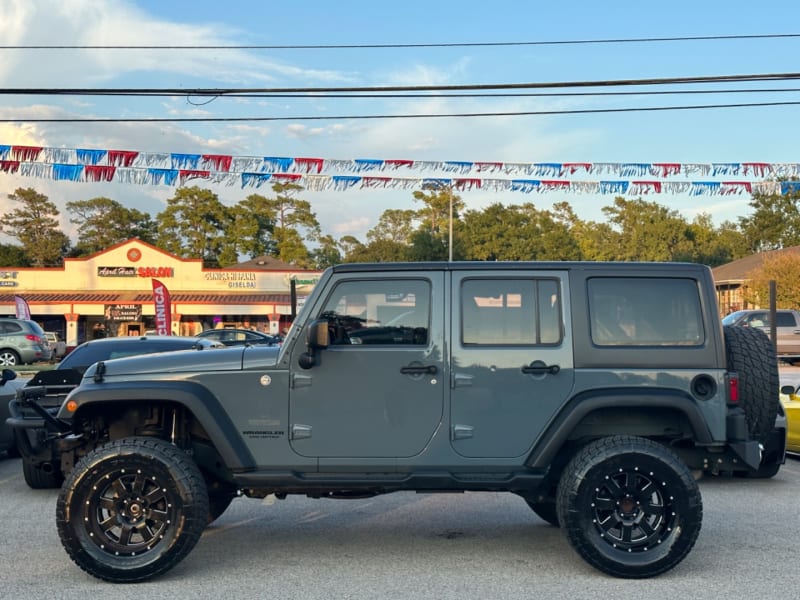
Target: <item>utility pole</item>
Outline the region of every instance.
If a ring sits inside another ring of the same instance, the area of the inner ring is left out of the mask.
[[[449,206],[449,262],[453,262],[453,195],[452,186],[448,186]]]

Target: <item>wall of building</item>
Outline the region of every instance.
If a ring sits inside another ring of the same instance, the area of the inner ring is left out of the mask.
[[[152,280],[156,279],[166,286],[172,298],[172,334],[190,334],[209,327],[242,326],[278,332],[291,316],[290,292],[291,282],[295,281],[298,297],[302,299],[318,280],[320,272],[295,269],[257,269],[251,268],[205,269],[200,259],[183,259],[137,239],[132,239],[88,257],[65,259],[62,268],[0,268],[0,314],[15,315],[14,295],[27,299],[33,319],[43,324],[46,330],[58,330],[71,346],[98,334],[98,325],[103,325],[107,335],[142,335],[153,322],[155,311],[152,295]]]

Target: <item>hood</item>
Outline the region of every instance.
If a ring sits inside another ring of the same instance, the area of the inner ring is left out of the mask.
[[[263,346],[235,346],[203,349],[193,349],[147,354],[101,361],[90,366],[84,374],[84,378],[93,378],[97,372],[98,365],[102,363],[104,369],[103,378],[132,375],[139,377],[150,374],[187,373],[242,370],[243,360],[246,352],[248,359],[248,367],[257,364],[262,367],[275,366],[279,347]]]

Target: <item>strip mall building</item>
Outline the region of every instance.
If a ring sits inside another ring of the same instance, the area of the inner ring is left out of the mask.
[[[88,257],[65,258],[63,268],[0,268],[0,315],[15,316],[15,295],[27,300],[32,318],[46,330],[60,332],[69,347],[103,334],[97,332],[104,329],[110,336],[142,335],[155,328],[155,309],[151,279],[157,279],[168,288],[171,297],[172,335],[193,335],[210,328],[231,327],[253,328],[270,333],[279,333],[291,323],[291,281],[295,280],[299,303],[318,280],[321,272],[300,270],[269,257],[258,258],[224,269],[205,269],[200,259],[183,259],[135,238]]]

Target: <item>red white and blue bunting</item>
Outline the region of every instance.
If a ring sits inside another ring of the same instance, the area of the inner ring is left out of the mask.
[[[451,187],[459,191],[483,190],[530,193],[558,192],[625,195],[672,194],[705,195],[782,194],[800,191],[800,181],[778,181],[800,179],[800,163],[737,162],[733,163],[528,163],[359,159],[335,159],[265,156],[261,157],[208,154],[152,153],[127,150],[76,149],[10,145],[0,145],[0,172],[34,178],[80,182],[116,182],[125,184],[182,186],[195,180],[204,180],[211,184],[255,188],[274,183],[296,183],[311,191],[363,189],[429,189],[435,187]],[[605,179],[572,179],[593,176],[609,176]],[[414,176],[417,172],[447,176]]]

